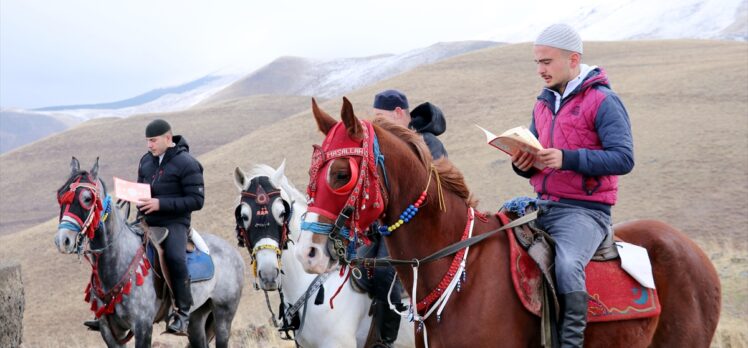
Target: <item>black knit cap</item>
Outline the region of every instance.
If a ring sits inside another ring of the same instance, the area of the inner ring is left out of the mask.
[[[392,111],[399,107],[402,109],[409,109],[407,98],[402,92],[395,90],[386,90],[376,95],[374,100],[373,107],[377,109]]]
[[[145,133],[146,138],[156,137],[164,134],[171,130],[169,123],[164,120],[160,119],[156,119],[148,124],[146,128]]]

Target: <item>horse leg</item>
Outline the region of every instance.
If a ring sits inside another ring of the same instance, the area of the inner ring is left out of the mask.
[[[208,341],[206,337],[205,324],[206,320],[212,309],[212,305],[211,301],[206,301],[204,304],[190,314],[190,318],[188,330],[188,339],[191,347],[199,348],[208,347]]]
[[[103,316],[100,320],[100,332],[102,337],[106,344],[110,348],[124,348],[125,346],[118,343],[116,339],[111,331],[109,327],[108,318]]]
[[[135,323],[134,327],[132,328],[134,336],[136,348],[147,348],[151,347],[152,342],[152,338],[153,324],[151,319],[142,319]]]
[[[228,347],[228,343],[230,335],[232,322],[238,308],[238,304],[233,305],[229,304],[221,304],[215,306],[213,312],[214,318],[214,327],[216,342],[216,348],[223,348]]]

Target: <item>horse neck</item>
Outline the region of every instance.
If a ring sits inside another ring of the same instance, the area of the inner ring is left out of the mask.
[[[301,263],[295,256],[296,243],[301,234],[300,230],[300,226],[303,214],[307,211],[307,205],[304,197],[293,197],[293,193],[291,193],[294,200],[294,212],[291,220],[289,224],[288,238],[290,239],[287,250],[283,250],[282,258],[283,276],[282,284],[287,301],[293,302],[303,295],[310,283],[316,276],[305,272]]]
[[[410,259],[415,258],[422,258],[450,244],[458,242],[463,235],[467,221],[467,214],[468,206],[464,199],[447,190],[443,191],[445,210],[441,210],[439,202],[438,192],[433,178],[429,188],[426,202],[409,222],[405,223],[385,239],[389,248],[391,257],[396,252],[398,258]],[[409,188],[416,187],[424,187],[427,182],[423,181],[420,185],[400,187],[402,194],[390,194],[387,216],[383,221],[388,225],[395,223],[406,208],[415,202],[423,189],[414,190]]]
[[[388,132],[380,132],[379,137],[385,159],[389,183],[388,202],[385,217],[381,220],[389,226],[398,221],[399,217],[409,205],[414,204],[428,184],[427,197],[417,213],[409,222],[404,224],[385,239],[392,257],[405,259],[422,258],[441,248],[460,240],[466,226],[468,205],[465,200],[442,186],[445,211],[440,209],[436,171],[432,172],[430,168],[419,165],[420,161],[407,145]],[[401,168],[409,168],[403,172]]]
[[[103,225],[103,229],[97,230],[96,235],[91,245],[92,248],[103,248],[98,257],[98,266],[99,274],[105,286],[108,287],[113,286],[127,269],[142,241],[133,233],[129,229],[126,222],[117,209],[113,207],[108,218]]]

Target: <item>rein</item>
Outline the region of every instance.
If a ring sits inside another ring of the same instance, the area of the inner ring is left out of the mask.
[[[519,226],[534,220],[537,218],[537,210],[523,216],[497,229],[492,230],[486,233],[460,241],[443,248],[432,254],[420,259],[414,259],[408,260],[385,258],[354,258],[349,261],[352,266],[356,266],[360,265],[366,267],[383,267],[403,265],[417,266],[428,263],[453,254],[460,250],[478,243],[502,231]]]

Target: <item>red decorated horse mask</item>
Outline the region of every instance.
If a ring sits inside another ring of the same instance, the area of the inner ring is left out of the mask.
[[[357,233],[365,231],[384,211],[384,203],[379,184],[379,175],[377,171],[377,158],[378,146],[375,146],[376,138],[373,127],[369,121],[359,121],[354,118],[354,122],[360,122],[360,138],[352,137],[346,126],[343,122],[339,122],[327,131],[327,135],[321,146],[315,146],[310,169],[310,182],[307,190],[310,200],[308,211],[316,213],[334,221],[345,205],[349,205],[354,208],[354,212],[346,225]]]

